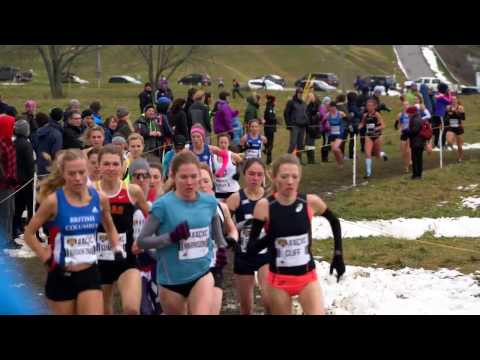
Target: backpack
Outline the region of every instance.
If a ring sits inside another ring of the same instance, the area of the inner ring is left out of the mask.
[[[431,125],[428,121],[424,120],[423,122],[422,120],[422,125],[420,130],[419,135],[422,139],[427,141],[431,139],[433,135],[433,131]]]

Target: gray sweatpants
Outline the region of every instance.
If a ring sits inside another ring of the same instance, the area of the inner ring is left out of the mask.
[[[303,150],[304,148],[305,143],[306,127],[303,127],[293,126],[290,131],[290,142],[289,146],[288,153],[293,153],[294,149]]]
[[[13,220],[15,208],[15,200],[13,195],[12,197],[0,204],[0,249],[5,247],[9,242],[13,241]],[[0,189],[0,202],[15,192],[10,189]]]

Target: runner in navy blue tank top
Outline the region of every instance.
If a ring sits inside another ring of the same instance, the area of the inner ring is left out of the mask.
[[[48,268],[48,273],[45,291],[49,306],[54,314],[72,315],[77,314],[103,314],[103,300],[99,272],[97,268],[97,228],[101,222],[109,238],[112,248],[119,252],[119,239],[110,212],[110,207],[107,199],[92,188],[87,187],[87,161],[85,155],[79,150],[66,150],[57,159],[54,169],[51,174],[41,185],[39,196],[41,206],[26,228],[25,233],[25,241]],[[50,221],[50,234],[49,245],[44,248],[35,235],[38,228]]]
[[[256,203],[265,196],[265,191],[262,186],[265,176],[265,166],[259,159],[249,159],[245,164],[243,171],[245,178],[246,187],[238,192],[231,195],[227,200],[227,204],[230,210],[235,216],[235,220],[239,234],[239,246],[236,248],[234,258],[234,271],[237,294],[240,304],[240,313],[246,315],[253,313],[255,277],[254,277],[256,271],[262,296],[262,301],[267,313],[269,312],[269,303],[267,291],[265,291],[268,273],[268,256],[265,251],[258,254],[250,255],[247,254],[247,249],[253,217],[253,213]]]

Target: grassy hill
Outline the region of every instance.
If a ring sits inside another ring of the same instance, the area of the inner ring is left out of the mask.
[[[340,80],[350,87],[357,74],[365,75],[372,74],[395,74],[400,77],[400,71],[397,66],[391,45],[260,45],[208,45],[203,55],[205,61],[183,67],[173,77],[172,81],[177,80],[180,76],[190,72],[207,72],[215,79],[222,76],[228,84],[235,77],[242,82],[265,73],[275,73],[286,78],[289,86],[293,86],[294,81],[308,72],[333,72],[337,74]],[[147,69],[136,47],[132,45],[110,45],[101,50],[102,58],[102,77],[105,82],[110,76],[118,74],[127,74],[139,77],[142,81],[147,79]],[[47,79],[42,60],[36,50],[23,46],[8,45],[0,47],[0,65],[11,65],[23,69],[33,69],[38,75],[34,82],[46,84]],[[95,81],[96,55],[94,51],[79,58],[71,68],[72,72],[78,73],[80,77],[91,81]]]

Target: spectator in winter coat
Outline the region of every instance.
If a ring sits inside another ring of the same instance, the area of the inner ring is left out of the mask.
[[[301,151],[304,149],[306,130],[309,120],[306,112],[307,104],[303,100],[303,88],[297,88],[295,94],[292,99],[287,102],[284,112],[284,117],[287,127],[290,131],[290,142],[288,150],[288,153],[292,153],[297,149],[297,156],[301,163]]]
[[[349,139],[349,159],[353,159],[354,147],[354,137],[358,135],[359,131],[359,124],[362,117],[360,110],[357,105],[357,94],[354,92],[349,92],[347,95],[347,113],[346,111],[348,122],[346,130],[345,140]]]
[[[33,100],[27,100],[25,104],[24,103],[25,108],[25,112],[21,114],[24,119],[28,120],[30,132],[29,130],[30,135],[34,135],[38,128],[38,124],[36,123],[35,118],[37,107],[37,103]]]
[[[37,122],[40,127],[36,133],[32,138],[32,144],[36,154],[37,171],[38,175],[44,175],[49,173],[48,168],[51,162],[55,159],[57,152],[63,148],[63,129],[60,124],[60,122],[63,116],[63,111],[59,108],[54,108],[50,113],[50,120],[47,115],[42,113],[38,113],[36,118]]]
[[[152,92],[152,88],[151,83],[147,82],[148,83],[145,83],[143,92],[142,92],[138,95],[139,99],[140,113],[143,113],[144,110],[147,105],[152,104],[153,104]]]
[[[267,161],[267,165],[271,164],[272,160],[272,152],[274,144],[274,135],[276,131],[277,120],[275,110],[275,100],[276,100],[275,96],[266,94],[266,98],[267,100],[264,115],[265,122],[264,133],[267,140],[266,149]]]
[[[11,247],[15,248],[13,240],[13,230],[12,226],[13,222],[15,199],[12,195],[17,184],[16,154],[14,145],[12,141],[13,130],[14,130],[15,117],[5,114],[0,115],[0,200],[3,200],[0,204],[0,249],[7,247]]]
[[[210,145],[210,138],[212,130],[210,118],[209,113],[209,109],[205,103],[205,94],[201,89],[194,94],[193,99],[194,102],[190,106],[188,110],[189,114],[189,118],[191,119],[192,125],[199,123],[205,129],[206,133],[206,143]],[[188,138],[188,133],[183,135],[187,138]]]
[[[260,96],[256,95],[258,96],[248,96],[246,100],[247,104],[244,117],[244,123],[245,127],[249,122],[251,120],[255,119],[259,119],[258,112],[260,106],[259,103]]]
[[[144,152],[148,152],[155,156],[161,157],[163,151],[160,147],[172,136],[171,131],[167,121],[163,121],[166,119],[159,120],[154,105],[147,105],[144,114],[134,122],[134,130],[144,138]]]
[[[16,136],[15,143],[17,170],[17,183],[20,188],[29,182],[34,176],[35,165],[32,144],[28,139],[30,134],[28,121],[22,119],[15,122],[14,132]],[[15,194],[15,211],[13,221],[13,233],[15,238],[16,237],[24,232],[21,224],[23,210],[27,210],[27,223],[33,215],[33,180]]]
[[[116,118],[118,122],[118,124],[113,136],[117,136],[118,135],[123,137],[127,140],[129,136],[133,131],[133,129],[130,123],[129,116],[129,112],[126,108],[122,107],[118,107],[116,111]]]
[[[190,107],[194,102],[193,98],[196,93],[197,93],[197,89],[195,88],[190,88],[187,93],[187,97],[184,109],[187,115],[187,121],[189,129],[190,132],[192,125],[192,118],[191,120],[189,109]]]
[[[421,119],[421,116],[416,106],[412,106],[407,109],[407,113],[410,119],[409,124],[408,133],[410,141],[411,152],[412,156],[412,179],[421,179],[423,170],[423,153],[425,146],[425,141],[420,135],[420,131],[421,131],[424,120]]]
[[[433,143],[435,147],[440,147],[440,140],[442,146],[445,146],[446,138],[446,132],[443,132],[442,138],[440,139],[440,133],[444,123],[444,119],[446,112],[447,106],[451,105],[452,97],[447,84],[442,83],[438,85],[438,94],[435,95],[435,110],[434,115],[432,118],[432,123],[434,139]]]
[[[112,143],[113,139],[114,138],[116,134],[115,134],[118,127],[118,121],[116,117],[114,116],[110,116],[105,119],[104,129],[105,141],[105,145],[108,144]]]
[[[93,117],[96,124],[99,125],[103,125],[102,115],[101,117],[100,112],[100,111],[102,108],[101,103],[98,101],[93,101],[90,105],[90,107],[89,107],[92,112]]]
[[[310,164],[315,164],[315,140],[320,137],[319,131],[320,121],[317,121],[320,119],[319,112],[320,105],[320,101],[316,95],[313,92],[308,94],[307,101],[307,106],[306,111],[308,118],[308,124],[306,132],[306,152],[309,165]]]
[[[174,136],[178,135],[182,135],[186,138],[188,134],[187,116],[183,108],[185,104],[185,100],[183,98],[175,99],[168,115],[169,125],[173,130]]]
[[[72,112],[67,115],[67,121],[64,126],[63,137],[63,149],[72,149],[70,148],[83,149],[83,144],[81,140],[81,136],[83,132],[81,114],[78,112]]]
[[[81,105],[78,99],[72,99],[68,104],[67,108],[66,108],[64,113],[63,118],[64,123],[68,122],[67,121],[68,116],[70,112],[81,112]]]
[[[230,94],[227,92],[222,92],[218,95],[220,100],[216,103],[216,110],[214,118],[214,130],[215,134],[228,133],[233,137],[233,124],[232,119],[238,115],[238,110],[233,110],[228,103],[227,99]]]

